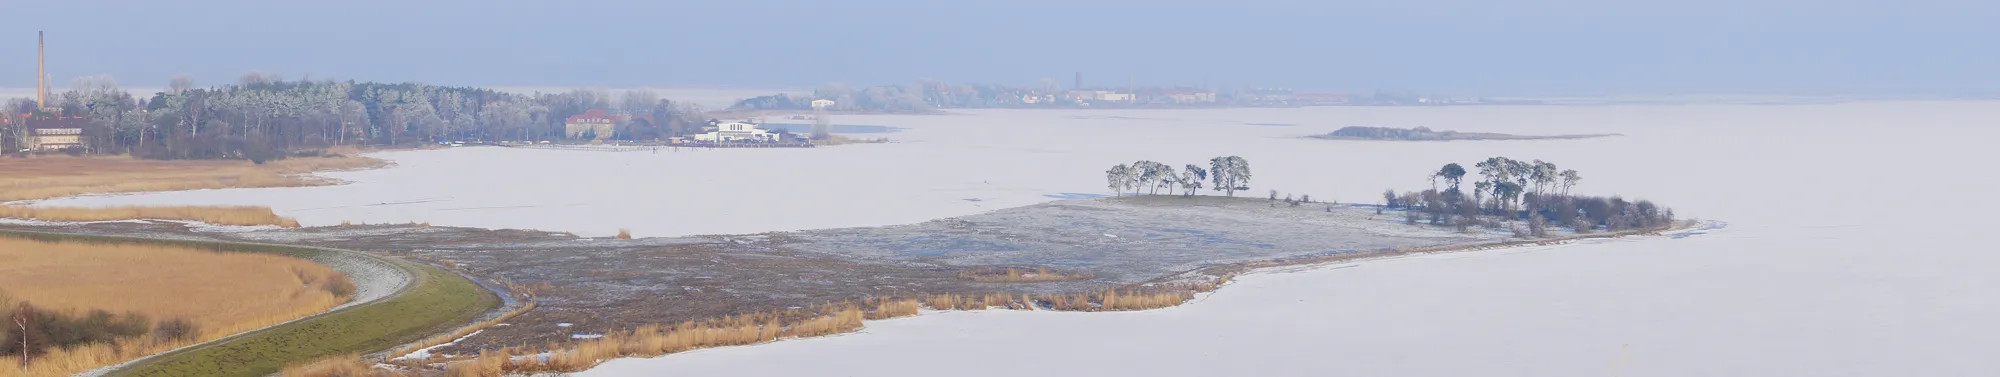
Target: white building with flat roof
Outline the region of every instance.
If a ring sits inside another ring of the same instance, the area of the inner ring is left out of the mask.
[[[717,122],[713,124],[714,130],[704,133],[693,135],[695,141],[702,142],[777,142],[782,141],[781,134],[765,130],[752,123],[742,122]]]

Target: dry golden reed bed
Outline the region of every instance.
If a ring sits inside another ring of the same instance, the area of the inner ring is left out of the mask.
[[[277,215],[271,208],[259,206],[123,206],[101,207],[36,207],[0,206],[0,218],[16,218],[49,221],[76,222],[149,219],[199,221],[212,224],[252,226],[267,225],[286,227],[300,227],[299,223],[294,219]]]
[[[1036,268],[1032,270],[1021,268],[1008,268],[1003,270],[994,268],[983,268],[960,272],[960,277],[966,279],[978,282],[1040,282],[1085,279],[1093,278],[1094,274],[1086,272],[1072,272],[1054,271],[1043,268]]]
[[[68,157],[0,158],[0,202],[47,199],[88,194],[145,192],[205,189],[309,186],[327,184],[325,180],[299,175],[322,171],[376,168],[389,165],[386,161],[365,157],[303,157],[272,161],[260,165],[238,160],[148,160],[117,156]]]
[[[703,348],[765,343],[782,339],[812,337],[845,333],[862,329],[864,320],[877,320],[916,315],[924,307],[940,310],[985,310],[990,309],[1088,311],[1148,310],[1178,305],[1192,298],[1196,292],[1212,291],[1225,278],[1214,283],[1153,287],[1143,291],[1108,291],[1068,295],[931,295],[920,298],[889,298],[823,305],[801,310],[756,313],[703,321],[693,321],[672,325],[651,325],[609,334],[602,338],[564,344],[550,344],[539,347],[522,346],[485,351],[476,356],[457,360],[432,359],[417,364],[445,362],[448,377],[496,377],[515,374],[580,372],[615,357],[651,357]],[[349,365],[360,361],[337,360],[325,362],[326,366],[307,365],[287,369],[286,377],[321,377],[346,376],[318,370],[332,370],[331,365]],[[402,374],[378,369],[374,376],[397,376]],[[412,369],[424,365],[406,365]]]
[[[0,237],[0,285],[14,298],[41,308],[59,310],[103,310],[114,313],[135,312],[155,318],[186,318],[202,330],[194,340],[164,340],[148,335],[122,339],[112,344],[96,344],[56,350],[35,358],[25,369],[11,367],[19,364],[18,356],[0,358],[0,377],[65,376],[322,312],[351,299],[353,287],[346,277],[327,267],[304,260],[269,254],[213,252],[192,248],[156,245],[70,242],[46,242]]]
[[[1103,292],[1067,295],[931,295],[920,298],[888,298],[814,306],[806,309],[756,313],[669,325],[649,325],[626,331],[612,332],[601,338],[568,343],[554,343],[541,346],[521,346],[483,351],[479,355],[450,360],[437,355],[428,360],[399,362],[398,370],[374,368],[354,354],[285,368],[282,377],[339,377],[360,376],[393,377],[417,375],[412,370],[443,362],[447,377],[496,377],[521,374],[580,372],[611,359],[626,357],[650,357],[705,348],[765,343],[788,338],[802,338],[846,333],[862,329],[864,320],[877,320],[917,315],[924,306],[939,310],[984,310],[988,309],[1094,311],[1146,310],[1177,305],[1191,299],[1196,292],[1214,290],[1214,283],[1155,287],[1145,292],[1108,290]],[[416,349],[442,344],[503,320],[496,320],[400,349],[390,355],[405,355]],[[366,374],[350,374],[358,370],[367,370]]]
[[[374,364],[362,360],[361,356],[357,354],[346,354],[313,361],[305,364],[285,367],[279,374],[283,377],[297,377],[301,376],[320,377],[368,377],[372,376],[387,377],[413,377],[419,375],[415,373],[409,373],[379,369],[374,368]]]
[[[433,336],[412,344],[391,351],[385,358],[391,360],[401,358],[423,349],[446,344],[467,336],[484,329],[492,327],[536,308],[538,305],[531,297],[526,304],[519,308],[492,319],[461,328],[450,333]]]

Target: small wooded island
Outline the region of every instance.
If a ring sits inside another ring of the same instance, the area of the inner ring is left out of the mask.
[[[1580,139],[1616,136],[1623,136],[1619,134],[1536,135],[1521,135],[1493,133],[1447,131],[1435,131],[1426,127],[1404,128],[1360,126],[1347,126],[1328,134],[1312,135],[1308,138],[1339,140],[1380,140],[1403,141],[1441,141],[1464,140],[1535,140]]]

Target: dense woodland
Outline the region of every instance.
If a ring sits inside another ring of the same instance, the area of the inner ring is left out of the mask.
[[[608,109],[628,120],[619,126],[615,139],[647,140],[700,131],[703,110],[690,103],[665,100],[652,91],[634,90],[615,95],[603,89],[582,89],[559,93],[513,94],[483,88],[435,86],[415,83],[385,83],[342,81],[286,81],[274,74],[250,73],[231,85],[199,88],[186,75],[174,78],[166,90],[144,98],[135,97],[106,75],[76,79],[70,90],[56,95],[48,111],[37,109],[32,99],[10,99],[4,109],[15,119],[2,146],[17,151],[23,133],[18,114],[31,114],[35,117],[84,117],[89,121],[84,132],[92,154],[129,154],[143,158],[176,159],[227,158],[261,160],[282,157],[291,152],[340,145],[392,146],[452,140],[550,140],[562,137],[565,119],[592,109]]]

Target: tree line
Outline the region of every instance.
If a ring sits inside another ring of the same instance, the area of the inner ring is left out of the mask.
[[[828,110],[845,111],[922,112],[934,111],[934,106],[925,98],[923,88],[915,85],[883,85],[857,89],[843,83],[822,84],[809,95],[774,94],[741,100],[726,109],[732,111],[755,110],[812,110],[811,102],[815,100],[832,100],[835,104]]]
[[[1398,193],[1392,189],[1384,192],[1384,208],[1404,208],[1406,222],[1414,224],[1425,221],[1433,225],[1449,225],[1464,230],[1474,226],[1503,227],[1500,221],[1523,221],[1527,227],[1516,230],[1517,235],[1544,237],[1551,226],[1570,227],[1574,232],[1585,233],[1598,229],[1615,230],[1656,228],[1670,225],[1674,219],[1673,211],[1645,200],[1631,201],[1616,196],[1606,197],[1572,195],[1571,190],[1584,178],[1577,171],[1560,169],[1556,164],[1540,160],[1524,161],[1494,156],[1475,164],[1480,179],[1472,184],[1473,190],[1469,195],[1463,191],[1463,183],[1468,171],[1459,163],[1450,163],[1429,174],[1432,187],[1423,191]]]
[[[1131,164],[1118,164],[1106,171],[1107,186],[1118,196],[1122,196],[1128,191],[1136,195],[1143,189],[1148,194],[1157,194],[1159,190],[1166,189],[1171,195],[1177,187],[1183,196],[1192,196],[1208,182],[1211,189],[1224,192],[1231,197],[1238,191],[1247,190],[1251,174],[1247,160],[1237,156],[1222,156],[1211,159],[1208,169],[1194,164],[1188,164],[1178,171],[1171,165],[1144,159]]]
[[[558,93],[517,94],[476,87],[435,86],[418,83],[387,83],[321,80],[286,81],[278,75],[252,72],[231,85],[199,88],[185,75],[175,77],[165,90],[144,98],[135,97],[106,75],[75,79],[71,89],[54,97],[49,109],[39,109],[31,99],[19,98],[8,100],[5,109],[10,115],[7,151],[17,151],[25,134],[19,114],[40,118],[79,117],[86,120],[84,136],[92,154],[129,154],[143,158],[176,159],[234,158],[258,160],[281,158],[290,150],[345,145],[401,145],[452,140],[552,140],[564,137],[564,122],[571,116],[602,108],[627,116],[614,139],[642,140],[677,136],[700,131],[704,118],[702,108],[691,103],[668,100],[649,90],[632,90],[614,95],[605,89],[580,89]]]

